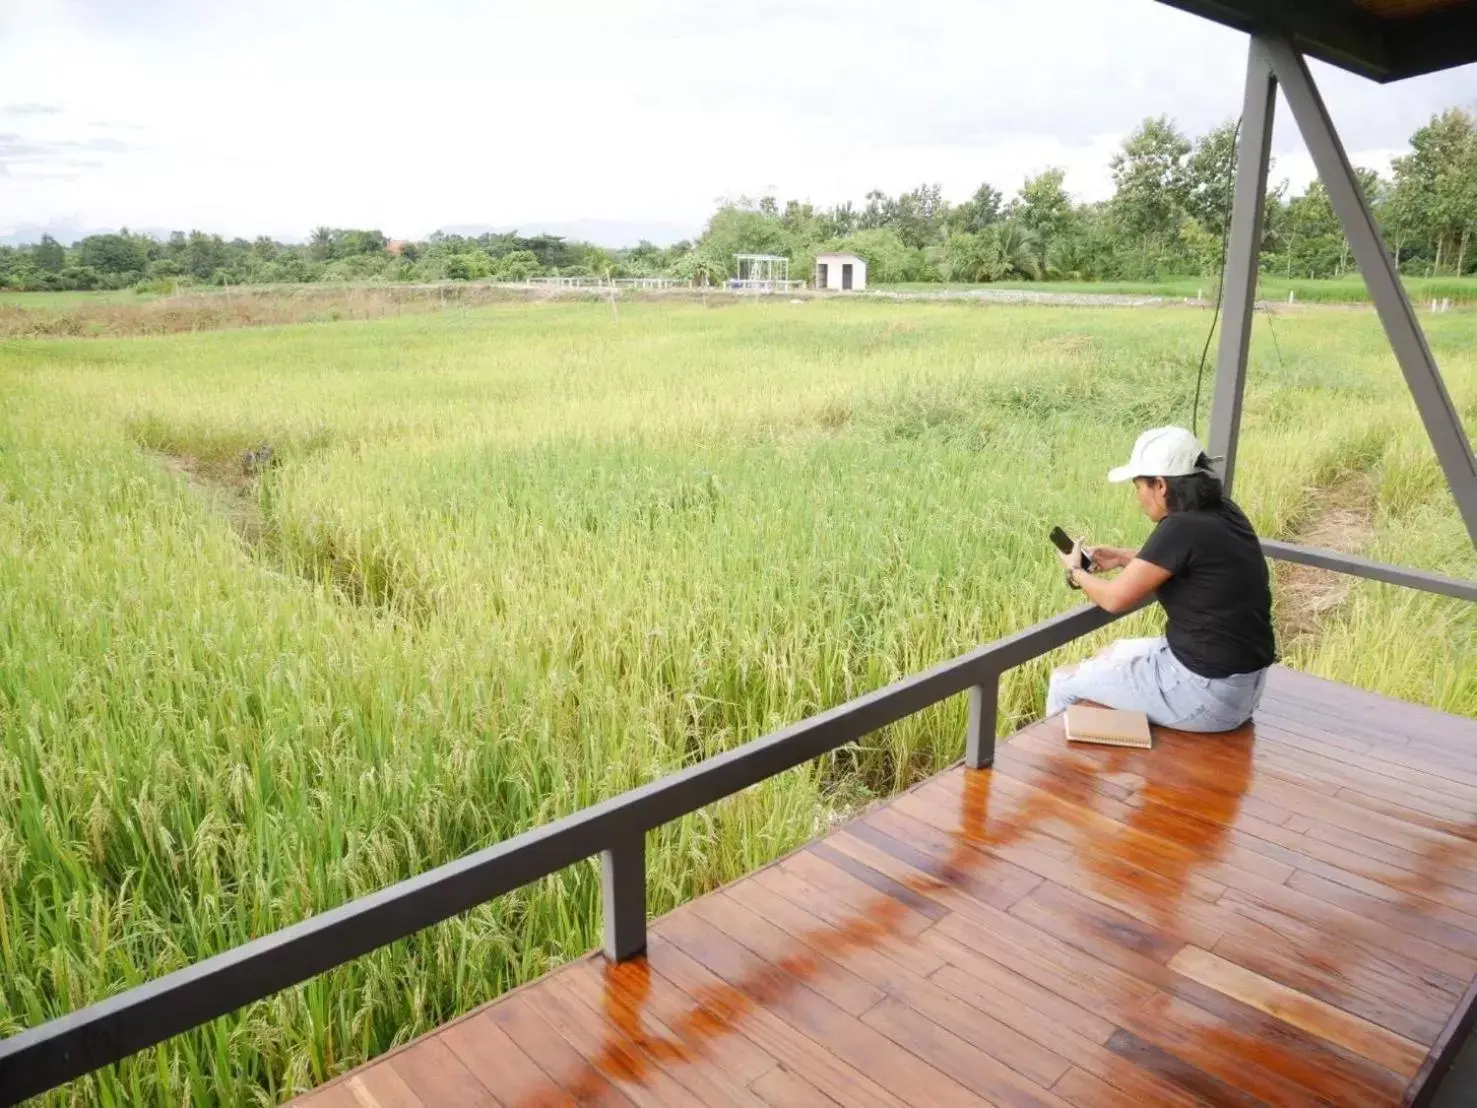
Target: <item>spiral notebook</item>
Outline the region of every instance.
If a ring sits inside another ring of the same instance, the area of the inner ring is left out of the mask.
[[[1106,709],[1075,704],[1068,707],[1065,719],[1065,732],[1068,741],[1147,749],[1152,748],[1153,742],[1146,715],[1142,712]]]

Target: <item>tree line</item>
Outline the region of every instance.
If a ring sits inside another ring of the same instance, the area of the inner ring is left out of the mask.
[[[127,231],[87,236],[69,248],[46,235],[36,245],[0,248],[0,286],[24,290],[113,289],[135,287],[143,291],[166,291],[178,285],[234,285],[326,282],[477,280],[522,280],[531,275],[558,273],[599,275],[620,261],[618,253],[548,235],[488,234],[474,237],[437,233],[424,241],[391,241],[381,231],[319,227],[305,244],[281,243],[269,237],[227,239],[200,231],[174,232],[165,241]]]
[[[379,231],[320,227],[302,245],[178,231],[165,240],[126,232],[88,236],[69,248],[49,238],[30,246],[0,248],[0,287],[21,289],[168,288],[180,283],[224,285],[330,281],[522,280],[535,275],[594,276],[671,275],[717,285],[732,274],[735,252],[787,255],[794,276],[807,277],[816,252],[847,249],[867,259],[873,283],[1023,280],[1151,280],[1216,273],[1222,261],[1239,127],[1230,120],[1193,139],[1164,116],[1144,119],[1109,162],[1115,191],[1109,200],[1078,204],[1064,189],[1064,170],[1054,167],[1028,178],[1009,199],[987,182],[963,202],[951,203],[933,183],[893,196],[873,190],[859,207],[849,202],[822,209],[803,201],[743,197],[721,204],[698,239],[663,248],[647,242],[617,251],[549,236],[435,234],[423,242],[392,242]],[[1409,152],[1393,160],[1390,177],[1361,167],[1358,180],[1404,273],[1457,276],[1477,271],[1477,113],[1455,107],[1434,116],[1411,136]],[[1320,181],[1292,196],[1285,180],[1268,192],[1261,258],[1263,272],[1300,277],[1338,277],[1352,269],[1351,253]]]

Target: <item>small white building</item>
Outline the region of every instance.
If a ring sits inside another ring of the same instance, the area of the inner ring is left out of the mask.
[[[863,290],[867,287],[867,262],[857,254],[846,252],[818,254],[815,259],[814,284],[815,289],[844,291]]]

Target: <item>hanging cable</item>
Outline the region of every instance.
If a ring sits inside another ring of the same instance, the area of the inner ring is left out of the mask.
[[[1280,343],[1278,339],[1273,321],[1273,313],[1269,304],[1263,311],[1267,319],[1278,361],[1279,370],[1285,371],[1285,364],[1280,348]],[[1285,380],[1285,372],[1282,375]]]
[[[1225,270],[1231,225],[1233,178],[1242,119],[1238,117],[1234,130],[1226,167],[1224,191],[1226,205],[1223,234],[1218,269],[1219,273],[1215,304],[1211,324],[1204,343],[1198,369],[1192,410],[1191,431],[1198,436],[1198,414],[1204,369],[1221,310],[1224,290]]]

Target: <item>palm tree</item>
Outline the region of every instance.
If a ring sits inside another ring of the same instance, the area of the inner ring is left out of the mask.
[[[999,259],[1009,276],[1017,276],[1032,280],[1040,280],[1042,276],[1042,254],[1039,236],[1019,222],[1012,220],[995,226],[995,241]]]
[[[331,257],[334,239],[334,233],[331,228],[324,226],[318,226],[312,233],[310,241],[310,250],[315,258],[326,261]]]

